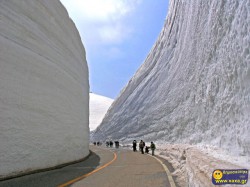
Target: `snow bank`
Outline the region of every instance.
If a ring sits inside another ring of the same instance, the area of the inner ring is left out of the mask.
[[[213,187],[212,180],[212,174],[215,169],[246,169],[246,168],[250,169],[250,158],[245,156],[246,157],[238,157],[230,156],[230,153],[221,150],[216,147],[212,147],[208,145],[200,147],[200,146],[184,144],[158,144],[156,153],[167,160],[171,163],[175,170],[172,174],[172,176],[177,177],[176,182],[178,186],[203,187]],[[233,185],[227,185],[232,187]]]
[[[8,0],[0,2],[0,12],[1,16],[0,33],[0,121],[0,178],[10,176],[77,160],[87,156],[89,152],[89,132],[88,121],[89,111],[88,107],[89,103],[89,94],[88,69],[85,56],[85,52],[78,32],[74,24],[70,19],[65,9],[58,0],[47,0],[29,1]]]
[[[90,93],[89,108],[90,112],[89,117],[89,123],[90,131],[95,130],[97,126],[99,126],[101,123],[103,118],[111,105],[113,101],[113,99],[99,95],[92,93]]]

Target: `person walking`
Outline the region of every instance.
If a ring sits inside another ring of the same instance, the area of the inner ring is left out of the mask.
[[[109,144],[112,149],[113,146],[113,141],[109,141],[111,142]]]
[[[119,141],[115,141],[115,147],[118,148],[119,148]]]
[[[109,141],[106,141],[106,147],[109,147]]]
[[[142,139],[139,144],[139,147],[142,154],[144,154],[144,150],[145,142],[144,143]]]
[[[133,150],[135,153],[137,150],[137,141],[135,139],[132,144]]]
[[[152,151],[152,155],[154,155],[154,152],[156,148],[156,146],[155,145],[152,141],[150,147]]]

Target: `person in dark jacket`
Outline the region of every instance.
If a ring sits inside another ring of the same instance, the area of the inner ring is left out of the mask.
[[[119,148],[119,141],[115,141],[115,147],[118,148]]]
[[[139,144],[139,147],[142,154],[144,154],[145,141],[144,143],[142,139]]]
[[[154,152],[156,148],[156,146],[155,145],[152,141],[150,147],[152,151],[152,155],[154,155]]]
[[[109,141],[111,142],[109,144],[112,149],[113,146],[113,141]]]
[[[137,150],[137,141],[135,139],[132,144],[133,150],[135,153]]]

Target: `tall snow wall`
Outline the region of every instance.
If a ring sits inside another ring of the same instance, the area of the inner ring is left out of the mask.
[[[91,131],[95,130],[97,126],[99,126],[104,116],[108,110],[111,105],[113,101],[113,99],[99,95],[92,93],[90,93],[89,96],[89,125],[90,131]]]
[[[88,121],[89,111],[88,107],[89,101],[89,92],[88,69],[85,56],[85,51],[78,32],[74,24],[70,19],[66,10],[58,0],[0,0],[0,7],[1,20],[0,29],[0,143],[0,178],[4,178],[32,171],[50,167],[82,159],[89,154],[89,132]]]
[[[250,1],[246,0],[237,1],[231,0],[224,1],[212,0],[170,0],[169,11],[165,24],[157,40],[144,62],[114,102],[102,122],[93,135],[93,139],[105,140],[107,138],[124,140],[129,142],[133,139],[143,139],[147,141],[160,141],[173,143],[206,144],[224,148],[237,155],[250,155],[250,28]]]

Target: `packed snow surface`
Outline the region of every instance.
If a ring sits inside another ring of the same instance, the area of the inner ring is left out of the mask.
[[[85,55],[85,51],[78,32],[74,24],[70,19],[67,12],[58,0],[38,0],[34,1],[30,0],[25,1],[13,0],[0,0],[0,7],[1,20],[0,29],[0,130],[0,178],[16,175],[34,170],[50,167],[69,162],[81,159],[89,154],[89,128],[88,124],[89,110],[89,93],[88,70]]]
[[[199,0],[192,1],[176,0],[170,0],[169,12],[165,24],[155,44],[148,55],[145,61],[122,91],[120,95],[114,102],[100,125],[93,134],[93,140],[105,140],[106,138],[119,139],[129,143],[134,139],[180,144],[211,146],[227,151],[230,155],[250,156],[250,0],[237,1]]]
[[[250,169],[250,158],[245,156],[246,157],[231,156],[228,152],[217,147],[207,146],[201,146],[186,144],[165,144],[158,143],[156,153],[167,160],[175,169],[172,173],[172,175],[175,179],[176,184],[181,187],[189,186],[202,187],[212,187],[216,186],[212,184],[212,174],[215,169]],[[236,187],[239,185],[222,185],[228,187]],[[244,186],[250,186],[249,185]]]
[[[111,105],[113,101],[113,99],[103,96],[92,93],[90,93],[89,108],[89,123],[90,131],[92,131],[96,129],[96,127],[100,125],[102,120],[104,117],[106,113]]]

